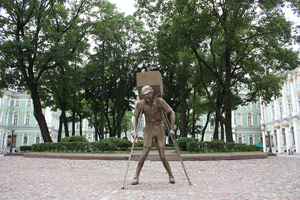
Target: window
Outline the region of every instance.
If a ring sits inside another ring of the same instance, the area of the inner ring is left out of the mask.
[[[2,111],[0,109],[0,126],[2,123]]]
[[[294,145],[295,145],[295,138],[294,131],[294,127],[292,126],[290,130],[291,132],[291,144]]]
[[[32,101],[31,100],[27,100],[26,105],[26,107],[31,107],[31,103]]]
[[[248,113],[248,119],[247,117],[248,121],[247,119],[248,123],[248,126],[253,126],[253,121],[252,114],[250,113]]]
[[[300,75],[296,75],[296,85],[300,85]]]
[[[252,105],[250,101],[247,105],[247,109],[250,110],[252,109]]]
[[[297,96],[298,107],[298,111],[300,111],[300,95]]]
[[[200,118],[199,124],[202,128],[204,126],[204,122],[202,118]]]
[[[261,116],[260,112],[257,116],[258,126],[262,125],[261,124]]]
[[[261,106],[260,102],[257,102],[256,105],[258,110],[260,110],[260,106]]]
[[[24,134],[23,139],[23,145],[27,145],[28,141],[28,135],[26,134]]]
[[[283,107],[281,102],[279,102],[279,107],[280,117],[282,120],[283,116]]]
[[[293,115],[292,114],[292,103],[290,98],[288,98],[288,108],[289,116]]]
[[[254,145],[254,140],[252,134],[249,138],[249,143],[250,145]]]
[[[290,88],[290,83],[288,79],[286,82],[286,90],[289,90]]]
[[[35,144],[39,144],[40,142],[40,136],[37,136],[35,142]]]
[[[238,122],[236,122],[238,126],[241,126],[242,124],[242,115],[239,113],[237,113],[236,120]]]
[[[276,120],[275,119],[275,107],[273,103],[271,106],[271,113],[272,121]]]
[[[285,145],[286,145],[286,141],[285,132],[285,128],[283,128],[282,131],[282,144]]]
[[[8,123],[8,119],[9,115],[8,110],[5,114],[5,119],[3,120],[5,120],[4,124],[7,125]]]
[[[76,128],[74,129],[79,130],[80,128],[80,123],[78,121],[76,124]]]
[[[268,121],[268,112],[264,112],[264,116],[266,124]]]
[[[13,118],[13,125],[17,125],[18,123],[18,113],[14,113]]]
[[[29,125],[30,123],[30,112],[26,112],[25,119],[25,125]]]
[[[15,101],[15,107],[20,107],[20,101],[21,100],[17,99]]]
[[[242,144],[242,136],[239,136],[238,141],[239,144]]]

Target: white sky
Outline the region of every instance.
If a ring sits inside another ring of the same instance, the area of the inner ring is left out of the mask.
[[[127,15],[132,15],[136,9],[134,6],[135,2],[135,0],[109,0],[109,2],[110,2],[116,5],[116,6],[119,10],[120,12],[124,12],[126,16]]]

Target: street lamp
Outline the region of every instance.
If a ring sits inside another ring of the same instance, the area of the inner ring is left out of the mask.
[[[10,153],[12,153],[12,151],[13,139],[15,130],[11,130],[12,134],[11,136],[10,149]]]
[[[269,153],[272,153],[272,149],[271,146],[272,146],[271,139],[271,135],[269,130],[268,134],[269,140]]]

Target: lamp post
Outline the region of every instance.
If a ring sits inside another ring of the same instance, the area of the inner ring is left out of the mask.
[[[10,153],[12,153],[12,151],[13,139],[15,130],[11,130],[12,135],[11,136],[10,149]]]
[[[271,149],[272,145],[271,140],[271,135],[269,130],[268,134],[269,140],[269,153],[272,153],[272,147]]]

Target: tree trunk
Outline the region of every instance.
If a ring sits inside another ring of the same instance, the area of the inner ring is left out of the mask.
[[[183,70],[182,73],[179,78],[180,80],[180,98],[181,116],[181,136],[183,137],[187,137],[187,128],[186,111],[186,97],[185,78],[185,70]]]
[[[224,124],[221,120],[220,122],[221,130],[221,140],[224,141],[225,141],[224,134]]]
[[[64,125],[65,137],[69,137],[69,131],[68,122],[66,117],[66,113],[65,110],[62,110],[63,123]]]
[[[195,138],[195,132],[196,122],[195,111],[193,111],[192,116],[192,124],[193,122],[192,127],[192,138]]]
[[[63,123],[63,118],[61,113],[59,120],[59,123],[58,136],[57,142],[61,142],[62,129]]]
[[[232,107],[231,96],[232,96],[230,88],[231,84],[230,82],[231,76],[231,72],[230,55],[230,51],[229,47],[227,47],[225,53],[225,57],[226,61],[225,62],[226,68],[225,79],[224,98],[224,106],[225,116],[225,120],[224,125],[225,123],[226,142],[233,142],[232,132],[231,115]],[[227,44],[228,46],[230,45],[228,44]]]
[[[97,123],[98,123],[97,117],[97,113],[94,109],[94,126],[95,134],[94,138],[95,136],[95,141],[98,141],[98,127]]]
[[[76,124],[75,115],[76,114],[74,110],[72,112],[72,136],[75,136],[75,127],[76,129],[75,124]]]
[[[42,108],[40,99],[38,94],[37,89],[36,87],[31,87],[30,89],[31,93],[31,97],[33,101],[34,107],[34,115],[38,123],[43,139],[44,142],[52,142],[49,132],[46,120],[42,111]]]
[[[207,119],[205,125],[202,130],[202,136],[201,141],[205,141],[204,140],[205,131],[208,125],[211,113],[211,111],[209,111],[207,115]]]
[[[80,130],[80,136],[84,135],[83,134],[82,127],[82,118],[80,114],[79,116]]]
[[[219,126],[219,120],[220,122],[218,113],[216,113],[215,118],[214,129],[214,133],[213,138],[214,140],[218,140],[219,138],[219,134],[218,130]]]
[[[104,73],[105,69],[104,62],[104,55],[105,41],[103,41],[102,48],[102,58],[101,75],[101,82],[102,80],[101,85],[101,112],[100,127],[101,139],[105,138],[104,137],[104,95],[105,83],[104,79],[105,79]]]

